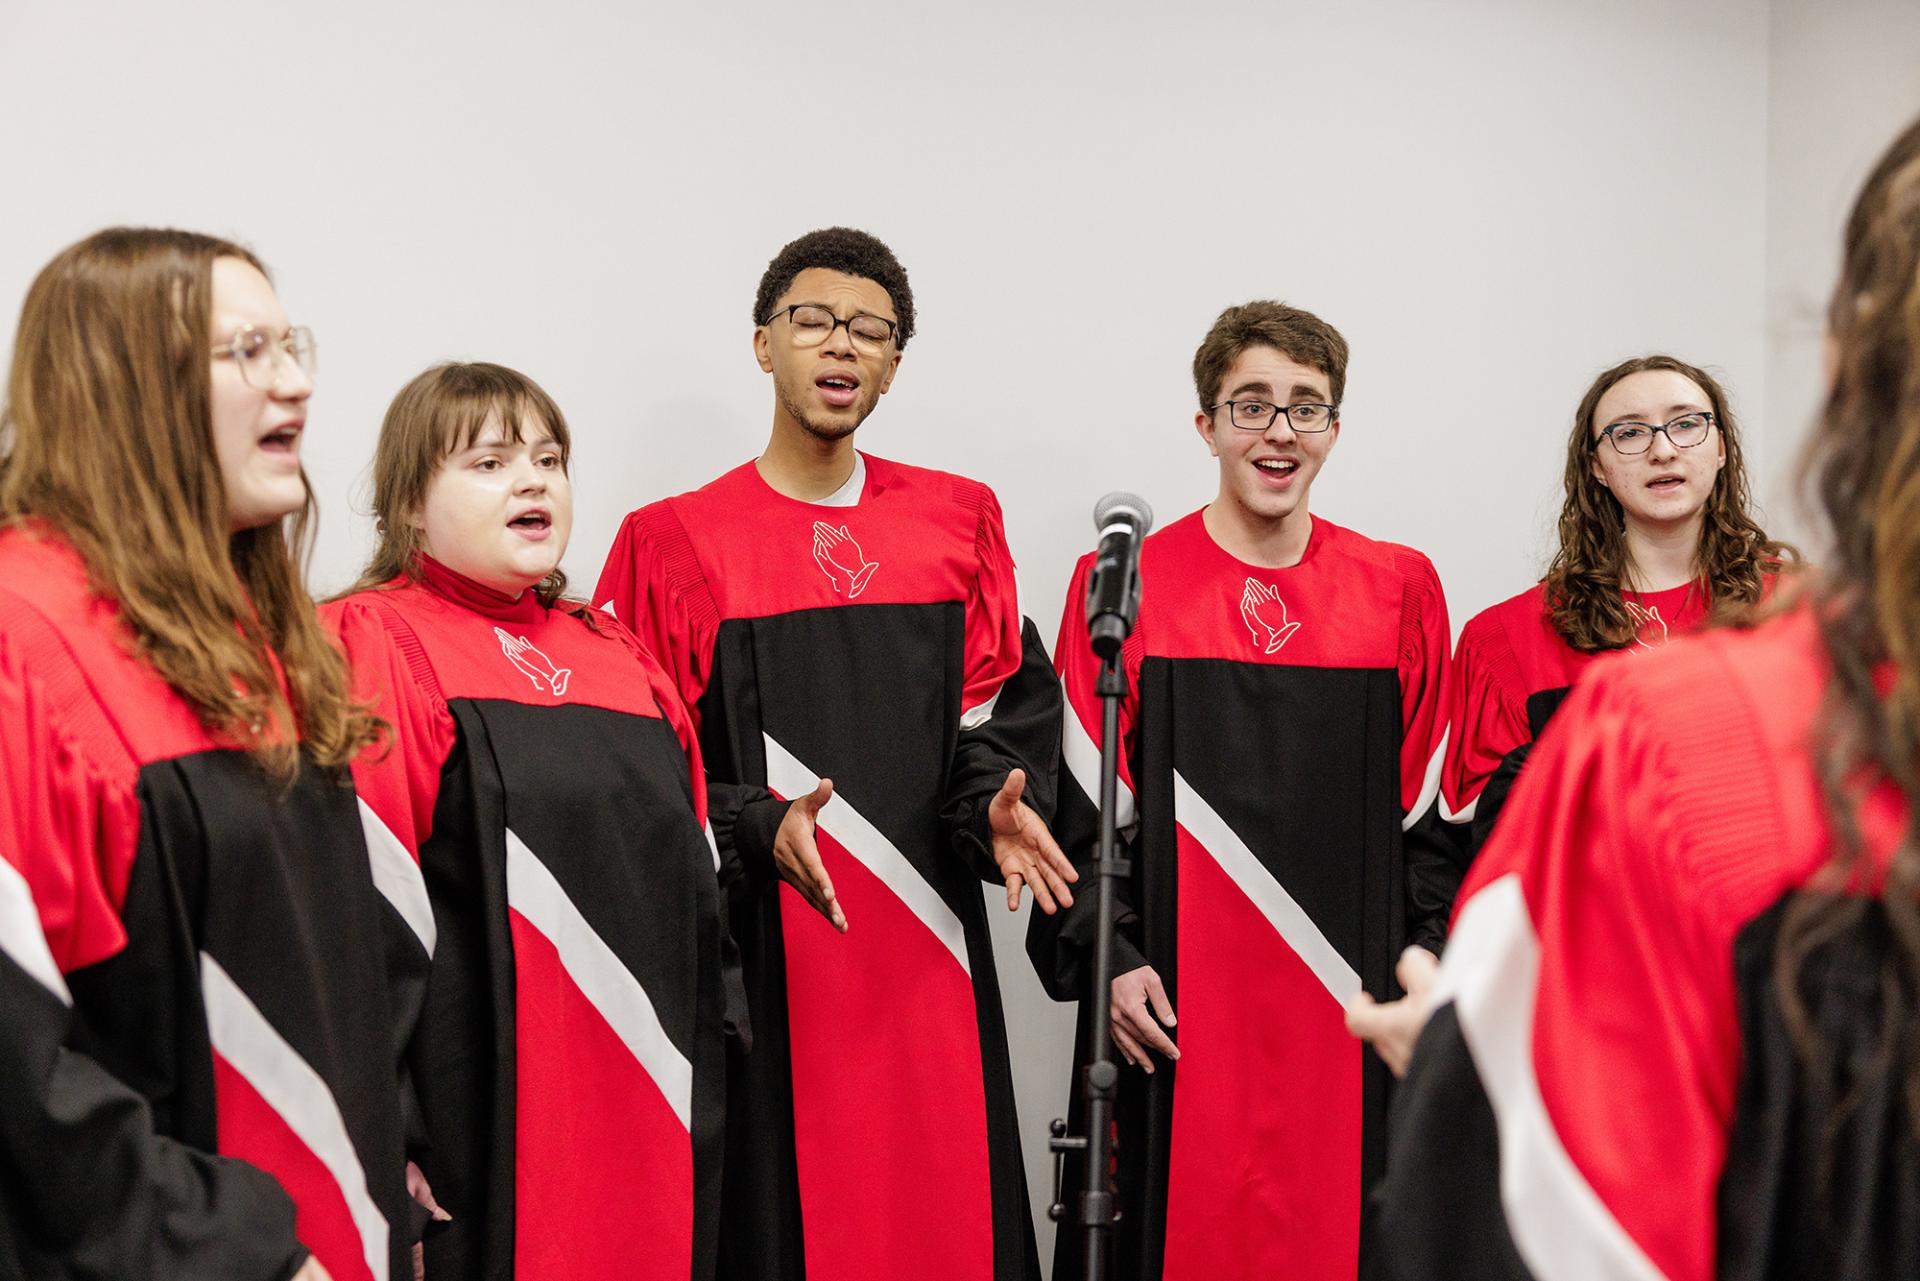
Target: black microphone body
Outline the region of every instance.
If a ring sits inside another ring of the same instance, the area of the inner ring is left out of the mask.
[[[1141,497],[1118,491],[1098,501],[1093,514],[1100,534],[1095,560],[1088,581],[1086,607],[1092,651],[1105,661],[1117,653],[1136,622],[1140,596],[1139,577],[1140,546],[1153,524],[1151,508]]]

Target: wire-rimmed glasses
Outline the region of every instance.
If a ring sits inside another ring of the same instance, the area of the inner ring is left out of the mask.
[[[233,359],[246,385],[263,390],[271,390],[277,382],[281,358],[289,360],[305,375],[312,377],[317,367],[317,347],[311,330],[303,326],[292,327],[277,340],[264,331],[249,325],[240,328],[230,341],[212,347],[212,356]]]

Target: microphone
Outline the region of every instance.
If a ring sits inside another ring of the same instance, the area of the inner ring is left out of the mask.
[[[1088,581],[1086,607],[1092,649],[1103,661],[1113,658],[1134,626],[1140,599],[1139,568],[1140,545],[1154,524],[1150,506],[1136,495],[1118,491],[1101,498],[1094,508],[1094,520],[1099,532],[1098,550]]]

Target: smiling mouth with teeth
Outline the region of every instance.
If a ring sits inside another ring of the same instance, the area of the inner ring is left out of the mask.
[[[1261,470],[1278,474],[1288,474],[1298,469],[1298,461],[1283,459],[1258,460],[1254,465]]]

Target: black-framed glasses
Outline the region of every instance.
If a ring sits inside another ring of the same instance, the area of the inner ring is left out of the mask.
[[[1328,430],[1337,419],[1338,406],[1326,403],[1300,402],[1284,405],[1258,400],[1228,400],[1208,407],[1211,413],[1223,407],[1229,408],[1231,425],[1242,430],[1264,432],[1283,415],[1292,431],[1299,433],[1315,433]]]
[[[1601,439],[1609,441],[1616,452],[1627,457],[1646,453],[1651,447],[1655,433],[1664,433],[1675,448],[1691,448],[1705,440],[1716,420],[1712,412],[1700,411],[1679,416],[1663,424],[1656,424],[1628,421],[1611,424],[1593,439],[1593,447],[1597,449]]]
[[[844,319],[837,317],[828,307],[819,304],[803,303],[777,309],[760,322],[766,326],[782,315],[788,316],[791,340],[796,347],[808,348],[823,345],[837,327],[844,325],[854,346],[871,354],[879,354],[892,340],[898,326],[894,321],[869,313],[859,313]]]
[[[224,357],[234,360],[244,382],[257,389],[270,390],[276,385],[281,358],[289,359],[305,376],[312,377],[317,367],[317,347],[311,330],[303,326],[292,327],[277,341],[264,331],[249,325],[241,327],[230,341],[212,347],[211,354],[217,358]]]

